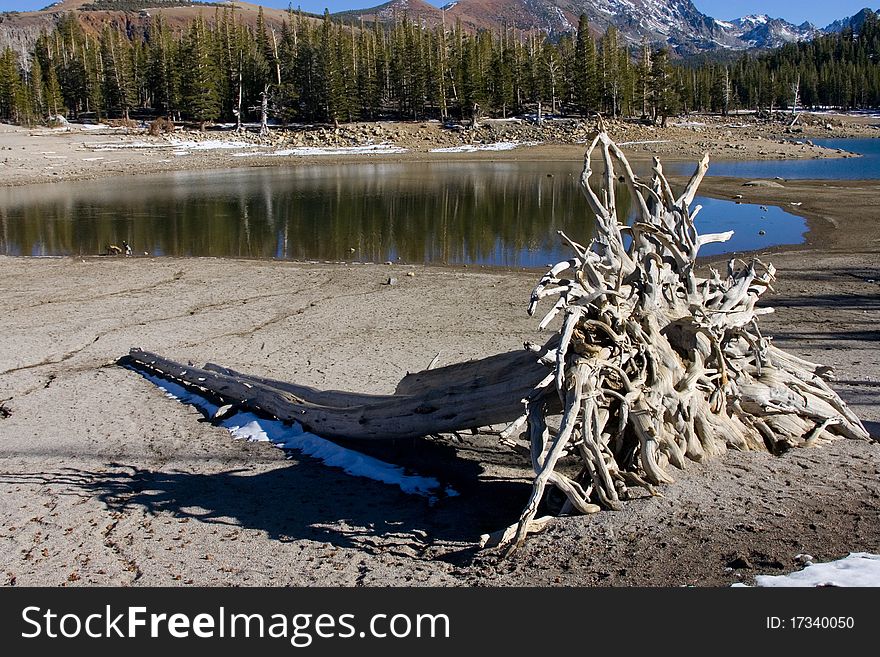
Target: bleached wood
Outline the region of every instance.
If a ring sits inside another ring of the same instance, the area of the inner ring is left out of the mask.
[[[763,293],[771,288],[776,269],[760,261],[730,261],[726,278],[711,269],[707,278],[696,274],[696,259],[702,245],[730,240],[733,231],[699,235],[692,220],[699,208],[690,207],[708,167],[708,156],[703,157],[681,195],[675,197],[659,161],[654,159],[651,185],[643,184],[601,126],[589,141],[580,181],[596,233],[588,249],[565,236],[578,258],[555,265],[532,294],[529,312],[534,313],[540,300],[558,295],[555,305],[538,327],[543,329],[556,314],[565,314],[555,361],[555,390],[564,392],[564,419],[576,411],[582,416],[580,422],[565,421],[555,437],[547,428],[545,404],[551,392],[533,395],[527,402],[527,429],[535,474],[532,495],[518,523],[500,537],[499,547],[509,555],[529,533],[547,484],[556,485],[552,470],[559,445],[574,444],[582,465],[581,475],[556,486],[570,499],[566,511],[576,509],[571,491],[573,483],[592,493],[592,501],[613,509],[630,496],[627,486],[642,486],[655,493],[654,485],[673,483],[667,466],[685,468],[687,460],[699,461],[723,454],[727,449],[783,451],[792,446],[811,446],[834,436],[869,440],[865,427],[826,382],[831,370],[784,353],[759,332],[757,318],[773,309],[755,307]],[[613,198],[614,167],[619,165],[636,209],[636,219],[626,226],[617,216]],[[591,188],[593,152],[598,148],[604,163],[601,194]],[[633,236],[627,247],[621,236]]]

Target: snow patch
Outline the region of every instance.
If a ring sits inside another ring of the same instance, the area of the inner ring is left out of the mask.
[[[430,152],[439,153],[467,153],[481,151],[503,151],[512,150],[521,146],[537,146],[543,142],[497,142],[489,144],[466,145],[431,149]]]
[[[207,150],[230,149],[238,149],[244,147],[261,147],[259,146],[250,144],[246,142],[238,141],[216,140],[193,141],[191,140],[169,139],[168,143],[172,146],[180,150],[200,151]]]
[[[91,148],[96,151],[106,151],[132,149],[151,148],[160,148],[164,146],[160,144],[141,141],[134,141],[132,142],[119,142],[96,144],[91,145]]]
[[[860,552],[851,554],[839,560],[825,563],[811,563],[802,570],[786,575],[760,575],[755,578],[756,587],[818,587],[823,586],[846,587],[880,587],[880,555]]]
[[[329,466],[339,468],[351,475],[363,477],[398,487],[405,493],[423,496],[434,502],[439,495],[449,497],[458,495],[457,491],[448,486],[444,489],[436,478],[410,474],[400,467],[343,447],[306,431],[297,423],[290,425],[278,420],[269,420],[241,410],[219,421],[218,425],[227,429],[233,438],[257,442],[270,442],[276,447],[295,450],[322,461]],[[203,397],[190,391],[182,386],[158,377],[138,372],[172,399],[194,406],[208,418],[213,418],[220,407]]]
[[[568,20],[561,9],[558,7],[554,6],[550,9],[552,9],[556,15],[557,19],[560,23],[563,30],[568,31],[572,31],[575,29]]]

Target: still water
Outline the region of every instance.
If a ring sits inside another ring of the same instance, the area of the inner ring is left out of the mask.
[[[579,166],[576,162],[469,163],[357,164],[188,172],[90,182],[65,183],[0,189],[0,253],[10,255],[90,255],[105,252],[108,244],[130,243],[136,254],[354,261],[501,265],[511,267],[541,267],[571,255],[556,235],[559,229],[578,241],[588,241],[593,226],[578,186]],[[700,232],[737,231],[730,243],[705,246],[705,255],[802,242],[806,228],[804,220],[781,210],[700,197],[696,201],[704,206],[696,221]],[[629,211],[629,197],[620,189],[618,207]]]
[[[813,143],[829,148],[840,149],[862,155],[855,158],[840,158],[797,160],[723,161],[711,161],[708,175],[747,178],[823,179],[847,179],[852,180],[880,178],[880,139],[843,139],[813,139]],[[671,172],[679,174],[690,173],[692,166],[687,166],[677,163],[670,163],[664,167]]]

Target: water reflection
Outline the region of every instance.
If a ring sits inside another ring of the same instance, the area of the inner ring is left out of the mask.
[[[429,164],[358,164],[181,173],[82,183],[61,183],[0,190],[0,252],[10,255],[89,255],[105,252],[107,245],[127,241],[136,251],[157,255],[372,261],[487,264],[538,268],[569,255],[557,236],[558,229],[583,240],[592,225],[577,184],[579,169],[577,163],[433,163]],[[731,247],[742,249],[799,241],[804,229],[802,220],[779,211],[759,238],[756,223],[743,230],[751,241]],[[745,211],[751,222],[763,221],[756,206],[736,206],[729,202],[709,201],[700,218],[705,232],[713,221],[723,227]],[[619,211],[629,213],[630,199],[622,187],[617,192]]]

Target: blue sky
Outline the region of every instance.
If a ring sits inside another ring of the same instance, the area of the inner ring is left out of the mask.
[[[832,2],[813,0],[693,0],[695,4],[702,12],[719,19],[730,19],[750,14],[765,13],[773,17],[780,17],[797,24],[807,20],[821,27],[835,20],[855,13],[865,6],[878,7],[876,0],[872,3],[865,0],[839,0]],[[362,8],[380,4],[385,0],[295,0],[295,6],[301,6],[304,10],[319,13],[326,7],[333,11],[352,8]],[[50,4],[52,0],[0,0],[0,10],[17,10],[21,11],[38,9]],[[286,8],[290,0],[263,0],[262,5]],[[449,0],[427,0],[438,7]]]

